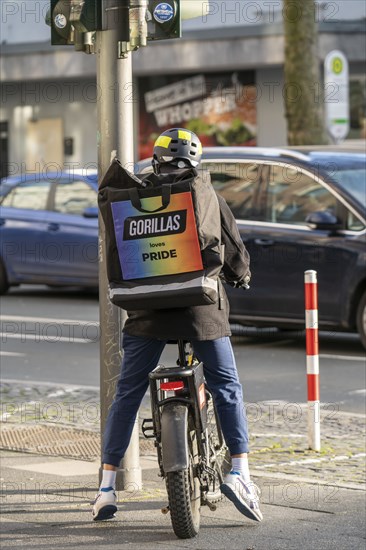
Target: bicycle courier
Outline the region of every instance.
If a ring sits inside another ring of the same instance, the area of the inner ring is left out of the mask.
[[[98,201],[106,232],[106,260],[111,302],[127,310],[175,308],[217,303],[219,299],[219,274],[223,264],[224,252],[221,240],[220,208],[216,194],[212,187],[209,173],[192,168],[162,175],[151,174],[141,179],[129,172],[115,159],[109,168],[100,186]]]

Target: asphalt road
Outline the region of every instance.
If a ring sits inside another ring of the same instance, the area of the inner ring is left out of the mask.
[[[98,318],[99,312],[97,296],[81,292],[77,289],[65,291],[33,286],[23,286],[12,290],[1,299],[1,379],[99,386],[99,331]],[[281,332],[270,329],[260,331],[239,327],[239,335],[233,337],[234,349],[241,381],[243,385],[246,403],[267,402],[306,403],[305,337],[303,333],[298,331]],[[336,410],[365,413],[366,382],[365,377],[365,352],[356,335],[320,333],[320,394],[323,405]],[[175,360],[175,348],[168,345],[161,362]]]

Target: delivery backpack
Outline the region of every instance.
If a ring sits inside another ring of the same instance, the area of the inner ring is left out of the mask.
[[[221,228],[219,203],[207,172],[198,173],[195,169],[184,170],[182,175],[166,174],[158,176],[151,174],[143,180],[129,172],[115,159],[110,166],[101,184],[98,196],[98,203],[105,226],[106,242],[106,260],[111,302],[127,310],[176,308],[216,303],[219,296],[218,279],[223,263],[223,247],[221,243]]]

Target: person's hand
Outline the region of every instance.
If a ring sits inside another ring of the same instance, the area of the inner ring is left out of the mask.
[[[230,281],[226,282],[231,286],[235,288],[242,288],[246,289],[246,290],[250,288],[249,283],[251,278],[250,275],[246,275],[244,278],[238,281]]]

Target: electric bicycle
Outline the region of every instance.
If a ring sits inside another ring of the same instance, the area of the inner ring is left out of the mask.
[[[170,513],[173,530],[177,537],[182,539],[193,538],[198,534],[200,525],[200,507],[207,505],[211,511],[216,510],[217,503],[224,498],[219,489],[224,477],[231,469],[231,459],[223,437],[213,399],[204,379],[203,364],[197,360],[186,342],[178,340],[179,357],[176,366],[158,365],[149,375],[152,418],[143,420],[142,430],[145,437],[154,438],[157,451],[160,475],[165,479],[168,497],[168,506],[162,509],[162,513]]]

